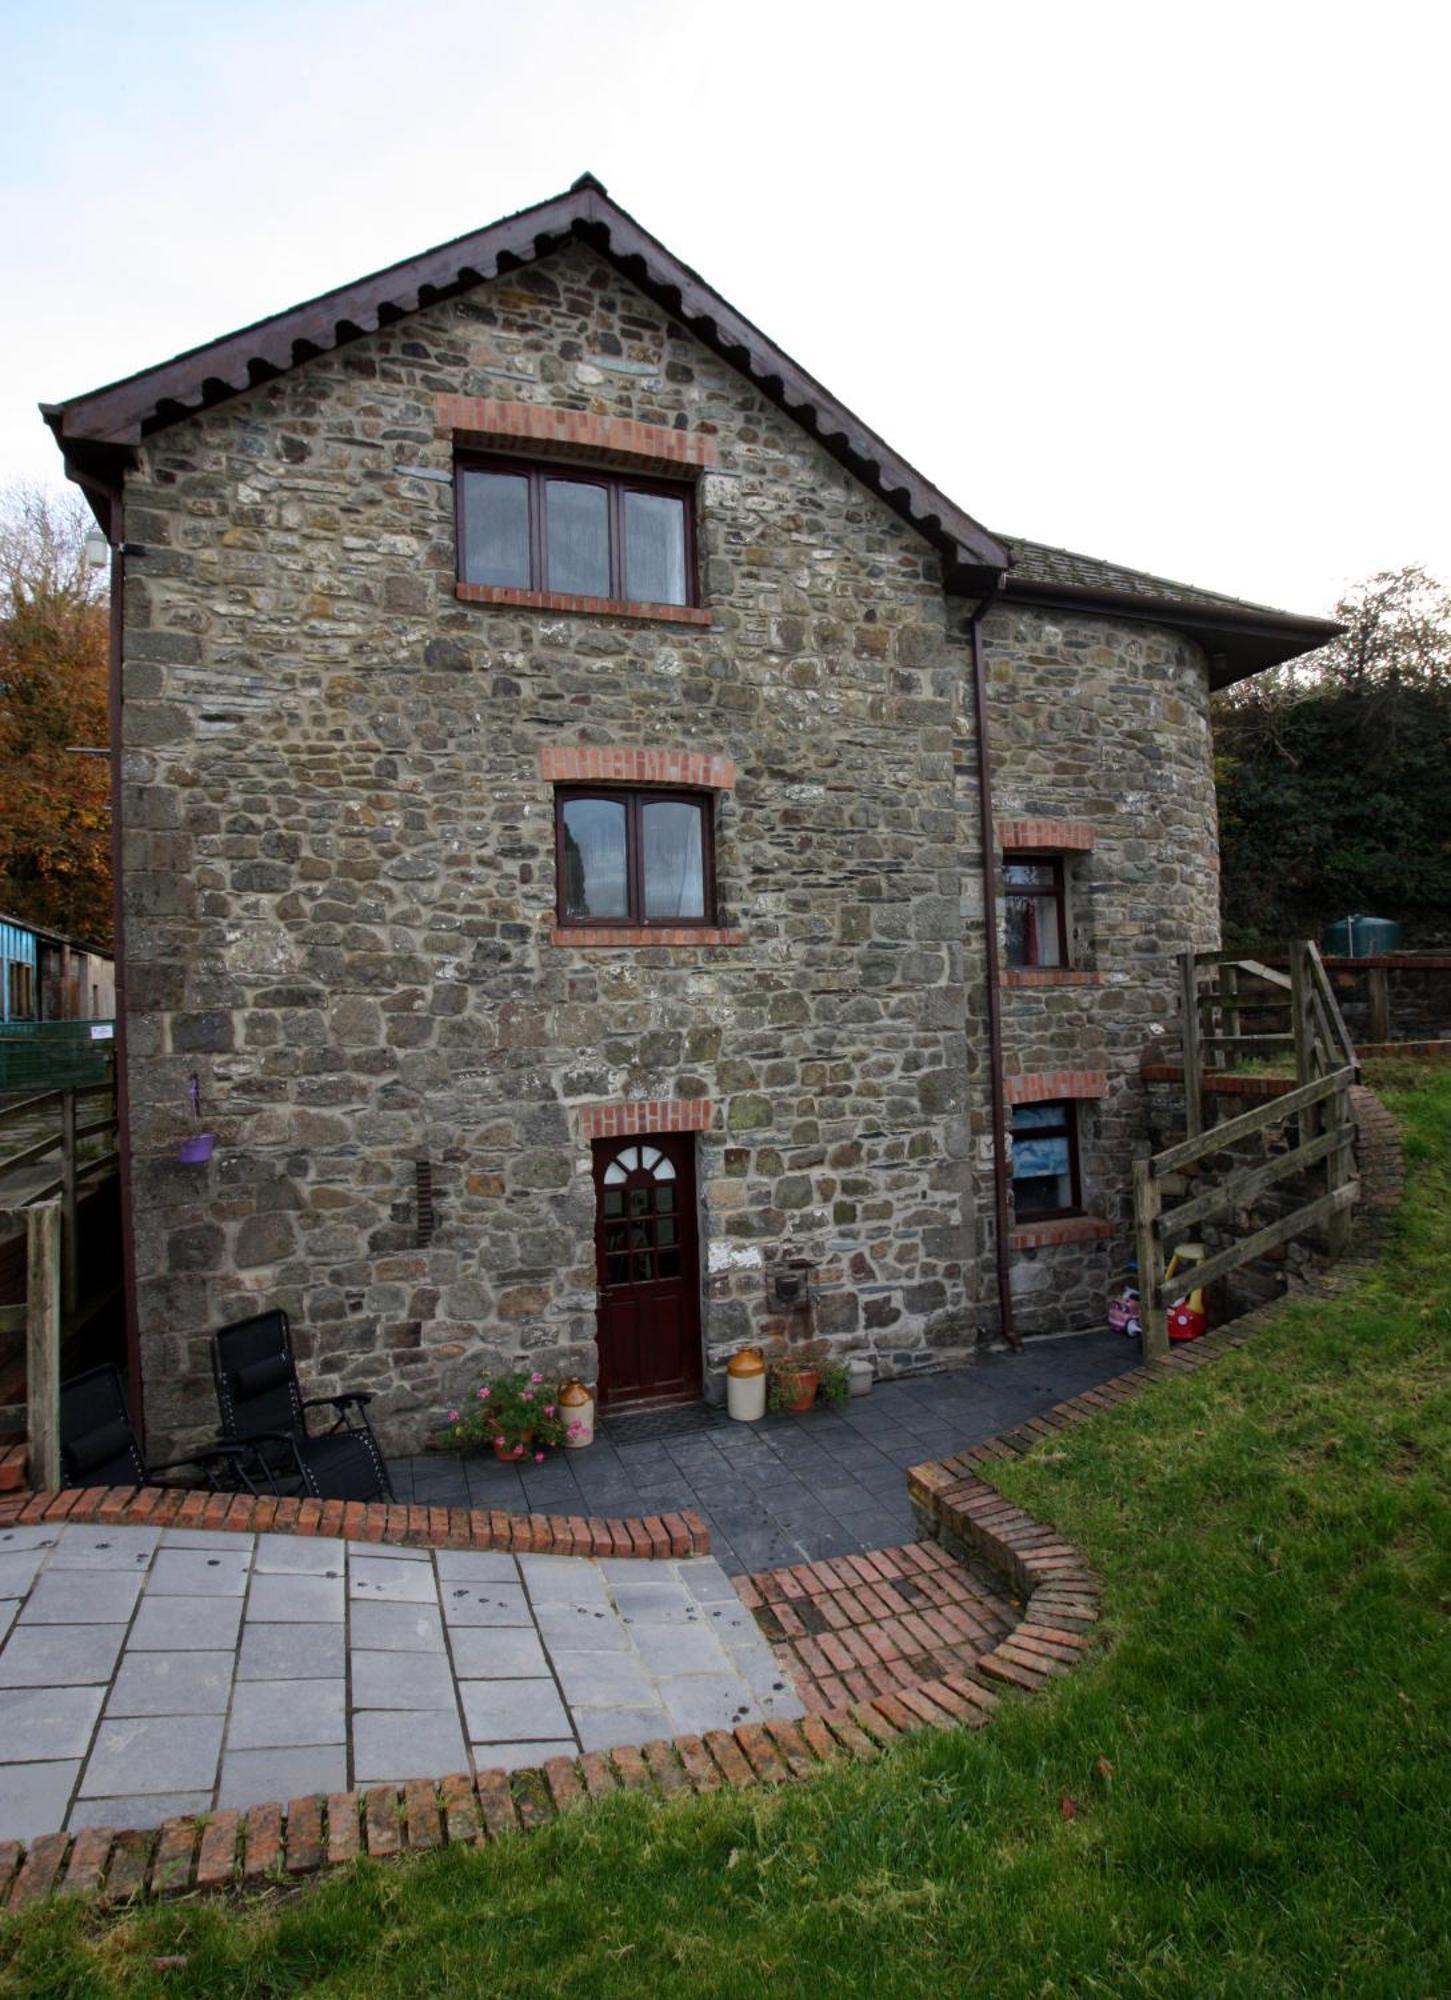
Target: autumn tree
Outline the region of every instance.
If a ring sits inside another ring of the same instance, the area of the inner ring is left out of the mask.
[[[1352,913],[1401,919],[1415,939],[1436,939],[1451,926],[1451,595],[1422,569],[1411,567],[1374,576],[1336,605],[1344,633],[1314,655],[1242,683],[1215,703],[1216,770],[1221,832],[1225,940],[1235,946],[1274,946],[1292,935],[1317,936],[1327,921]]]
[[[31,486],[0,491],[0,910],[25,921],[105,945],[112,935],[109,768],[106,758],[75,751],[108,744],[108,632],[105,573],[86,566],[83,543],[93,521],[79,494],[58,495]]]

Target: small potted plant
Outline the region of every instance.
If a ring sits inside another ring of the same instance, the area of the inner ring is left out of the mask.
[[[489,1447],[501,1462],[543,1461],[547,1450],[567,1443],[573,1423],[561,1410],[555,1390],[545,1386],[542,1373],[518,1371],[496,1381],[482,1383],[464,1405],[447,1413],[449,1427],[441,1441],[445,1447],[462,1450]]]
[[[810,1409],[815,1400],[820,1379],[818,1368],[813,1364],[787,1358],[776,1361],[771,1365],[767,1407],[775,1414],[801,1414]]]
[[[847,1400],[851,1392],[851,1381],[848,1364],[833,1360],[829,1360],[821,1364],[818,1394],[821,1402],[833,1408],[841,1407]]]

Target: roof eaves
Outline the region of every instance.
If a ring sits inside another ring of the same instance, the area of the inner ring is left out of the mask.
[[[265,382],[320,354],[556,249],[573,235],[588,243],[743,374],[944,554],[950,581],[980,584],[1008,568],[1009,553],[990,532],[951,501],[615,203],[589,174],[567,191],[471,233],[69,401],[42,410],[74,469],[130,451],[146,434]]]

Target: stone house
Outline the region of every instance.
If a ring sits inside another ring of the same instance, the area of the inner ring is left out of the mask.
[[[816,1342],[893,1374],[967,1362],[984,1336],[1096,1325],[1129,1238],[1131,1157],[1145,1137],[1140,1058],[1172,1026],[1176,951],[1218,940],[1209,691],[1322,643],[1335,628],[988,531],[926,481],[585,177],[565,195],[44,414],[113,544],[115,751],[133,1357],[153,1434],[178,1438],[212,1423],[208,1330],[264,1301],[285,1304],[317,1388],[370,1387],[390,1441],[416,1444],[479,1376],[519,1361],[596,1378],[611,1405],[717,1393],[723,1360],[743,1341]],[[204,1166],[178,1162],[193,1078],[216,1151]]]

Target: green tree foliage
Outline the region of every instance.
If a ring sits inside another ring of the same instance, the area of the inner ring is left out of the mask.
[[[1335,607],[1346,632],[1315,655],[1240,685],[1215,705],[1216,770],[1223,864],[1222,901],[1226,942],[1236,947],[1270,947],[1293,935],[1318,936],[1326,922],[1353,912],[1400,919],[1415,931],[1447,922],[1451,906],[1451,596],[1418,567],[1376,575]]]
[[[56,496],[37,488],[15,488],[0,495],[0,908],[10,915],[96,943],[108,944],[111,933],[111,864],[108,760],[75,753],[72,746],[103,747],[108,743],[108,632],[104,574],[87,568],[82,549],[92,518],[79,495]]]

